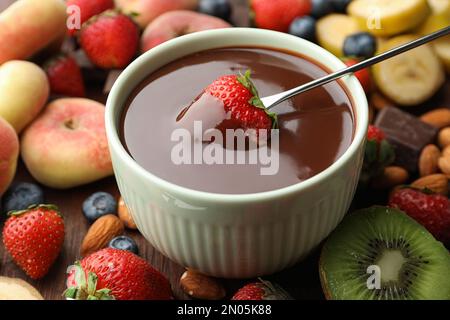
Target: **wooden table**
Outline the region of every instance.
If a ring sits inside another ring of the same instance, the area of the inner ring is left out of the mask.
[[[46,299],[62,299],[61,295],[65,288],[66,268],[80,257],[79,250],[81,242],[89,226],[81,211],[81,203],[91,194],[98,191],[109,192],[118,197],[119,193],[114,178],[112,177],[89,185],[69,190],[61,191],[44,188],[46,202],[58,205],[65,218],[66,232],[64,247],[61,254],[46,277],[38,281],[32,281],[14,264],[1,243],[0,248],[0,275],[5,276],[22,278],[34,285]],[[318,273],[318,250],[306,260],[292,268],[266,278],[281,284],[295,299],[323,299]],[[179,278],[184,271],[183,267],[173,262],[154,249],[138,232],[131,232],[126,233],[137,241],[141,256],[146,259],[156,268],[162,272],[169,278],[172,285],[175,297],[179,299],[188,299],[179,286]],[[447,84],[435,98],[425,106],[415,108],[414,112],[421,112],[431,107],[450,105],[450,83]],[[234,15],[233,19],[236,25],[248,26],[246,0],[234,0]],[[101,93],[103,84],[98,81],[88,82],[90,97],[102,102],[106,101],[106,96]],[[377,203],[379,199],[384,199],[384,194],[375,196],[373,194],[360,196],[356,207]],[[250,280],[223,280],[229,295],[233,294],[237,289]],[[15,181],[33,181],[23,164],[19,164]],[[0,0],[0,10],[4,9],[10,0]],[[0,218],[0,226],[2,229],[5,218],[3,213]]]
[[[45,202],[58,205],[65,218],[66,234],[63,250],[47,276],[38,281],[32,281],[15,265],[10,256],[0,244],[0,276],[18,277],[28,281],[38,289],[46,299],[62,299],[61,295],[65,288],[66,268],[76,260],[80,258],[79,251],[81,242],[89,226],[81,211],[82,202],[91,194],[98,191],[104,191],[109,192],[118,197],[119,193],[114,178],[112,177],[89,185],[78,188],[62,191],[45,188]],[[312,257],[309,262],[302,263],[297,267],[269,278],[275,280],[286,287],[296,298],[322,298],[317,269],[317,257]],[[189,297],[183,293],[179,286],[179,278],[184,271],[183,267],[176,264],[157,251],[137,232],[127,231],[128,235],[134,238],[138,243],[141,256],[146,259],[156,268],[162,272],[169,278],[172,285],[175,297],[179,299],[185,299]],[[247,12],[245,0],[234,0],[234,12],[233,19],[236,25],[247,26]],[[103,84],[96,79],[88,83],[90,97],[102,102],[106,101],[106,96],[101,93]],[[24,165],[20,161],[15,181],[30,181],[34,182]],[[230,296],[247,281],[223,280]],[[4,9],[11,0],[0,0],[0,10]],[[2,213],[0,220],[0,226],[2,229],[5,218]]]

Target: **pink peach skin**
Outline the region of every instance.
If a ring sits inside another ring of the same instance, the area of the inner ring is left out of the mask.
[[[123,12],[129,14],[134,13],[138,14],[133,18],[143,29],[152,21],[160,15],[166,12],[176,10],[194,10],[197,8],[198,0],[115,0],[116,6],[122,10]]]
[[[144,52],[164,42],[179,36],[204,30],[226,28],[232,27],[229,23],[221,19],[200,13],[189,11],[181,10],[168,12],[160,16],[147,26],[143,34],[141,40],[141,51]]]
[[[21,141],[21,154],[26,166],[34,178],[44,185],[59,189],[65,189],[89,183],[108,176],[113,173],[106,136],[104,121],[104,106],[98,102],[86,99],[74,98],[66,98],[56,100],[49,104],[38,118],[24,131]]]
[[[16,133],[14,129],[7,121],[0,117],[0,198],[9,186],[13,179],[16,171],[18,155],[19,153],[19,141]]]
[[[44,48],[66,32],[66,19],[67,19],[65,3],[61,0],[18,0],[0,14],[0,64],[10,60],[21,59],[26,59]]]

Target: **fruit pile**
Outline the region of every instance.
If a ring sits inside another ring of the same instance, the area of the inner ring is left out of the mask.
[[[232,0],[140,0],[136,1],[120,0],[17,0],[0,14],[0,180],[1,214],[7,216],[2,233],[3,245],[14,262],[33,280],[48,276],[49,270],[64,249],[65,231],[64,213],[55,206],[47,204],[41,185],[58,189],[74,188],[112,175],[112,167],[106,140],[103,104],[84,97],[91,95],[93,77],[104,79],[106,73],[113,69],[123,69],[141,53],[177,36],[202,30],[231,27]],[[364,203],[384,205],[360,210],[347,216],[322,247],[319,269],[324,294],[329,299],[450,299],[450,255],[444,245],[450,246],[450,209],[448,195],[448,180],[450,176],[450,109],[442,105],[418,117],[411,114],[408,107],[420,106],[438,92],[445,80],[445,70],[450,73],[450,38],[444,38],[356,74],[369,98],[373,126],[369,128],[365,159],[358,194],[382,193],[381,200],[369,200]],[[249,5],[251,20],[255,27],[287,32],[318,44],[341,58],[348,65],[449,25],[450,21],[450,0],[250,0]],[[172,289],[167,278],[140,256],[136,240],[124,234],[125,229],[137,230],[136,225],[124,201],[104,192],[96,192],[80,204],[80,210],[91,226],[79,245],[79,259],[69,269],[65,296],[70,299],[173,299]],[[186,294],[196,299],[217,300],[227,297],[238,300],[291,299],[290,295],[276,284],[260,279],[249,283],[236,292],[227,292],[221,282],[189,268],[180,279],[180,286]],[[0,277],[0,299],[44,299],[38,291],[23,280]],[[28,170],[38,183],[12,182],[15,176],[19,154]],[[79,9],[80,17],[72,16]],[[274,125],[265,121],[265,128]]]
[[[106,139],[104,119],[104,104],[85,98],[91,91],[90,85],[99,74],[103,81],[110,69],[123,69],[140,54],[167,40],[183,34],[209,29],[230,27],[231,7],[229,1],[214,1],[180,0],[176,1],[154,0],[130,1],[114,0],[49,0],[45,1],[19,0],[0,3],[5,10],[0,15],[0,188],[2,217],[8,215],[3,227],[3,245],[15,263],[32,279],[45,277],[62,250],[65,236],[64,218],[56,206],[46,204],[42,187],[33,183],[17,182],[11,185],[16,172],[19,155],[35,180],[44,186],[57,189],[68,189],[93,182],[112,174],[112,166]],[[80,256],[85,258],[74,265],[74,273],[69,276],[67,297],[81,299],[170,299],[172,295],[168,280],[138,256],[137,242],[123,234],[125,228],[137,229],[122,199],[117,202],[110,194],[97,193],[86,199],[81,210],[92,225],[80,245]],[[43,299],[36,290],[22,281],[1,277],[0,282],[0,298]],[[103,274],[104,266],[116,265],[115,273]]]
[[[413,0],[409,1],[397,0],[388,1],[382,0],[283,0],[279,1],[251,0],[252,19],[255,26],[289,33],[307,40],[313,41],[350,64],[388,50],[419,37],[446,27],[450,24],[450,2],[446,0]],[[371,69],[377,89],[396,104],[403,106],[413,106],[423,103],[435,94],[445,81],[445,72],[443,66],[450,72],[450,37],[446,37],[378,65]],[[368,70],[356,74],[368,95],[376,87],[370,82],[371,75]]]
[[[450,245],[450,206],[448,196],[448,181],[450,170],[450,109],[440,106],[417,117],[407,111],[411,106],[418,110],[441,89],[445,81],[445,71],[450,72],[450,36],[436,41],[374,66],[371,70],[364,70],[355,74],[369,98],[371,122],[368,132],[364,163],[357,195],[381,193],[381,200],[365,199],[364,204],[385,204],[389,207],[373,207],[350,215],[329,238],[323,249],[320,264],[320,274],[325,295],[330,299],[449,299],[450,281],[444,276],[449,267],[449,255],[443,244]],[[341,58],[348,66],[450,25],[450,1],[440,0],[386,0],[291,0],[275,1],[251,0],[252,18],[255,26],[285,32],[316,43]],[[382,270],[379,290],[369,290],[366,283],[368,266],[376,265]],[[420,287],[418,278],[429,277],[428,287]],[[425,266],[432,264],[437,268],[433,271]],[[422,249],[430,254],[427,259]]]

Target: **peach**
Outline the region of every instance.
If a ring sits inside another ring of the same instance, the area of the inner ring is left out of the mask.
[[[67,16],[65,3],[61,0],[18,0],[0,14],[0,64],[10,60],[21,59],[26,59],[45,47],[66,32],[66,24]]]
[[[49,86],[47,77],[44,71],[36,65],[30,62],[24,61],[15,60],[7,62],[0,66],[0,116],[9,122],[19,134],[23,128],[37,116],[44,106],[47,101],[49,94]]]
[[[176,10],[195,10],[198,4],[198,0],[115,0],[116,6],[126,13],[136,13],[135,20],[143,29],[152,21],[160,15],[166,12]]]
[[[9,186],[13,179],[16,171],[18,155],[19,153],[19,143],[17,135],[14,129],[7,121],[0,117],[0,184],[0,197],[6,190]]]
[[[195,12],[183,10],[168,12],[160,16],[147,26],[141,38],[141,49],[143,53],[160,44],[171,39],[182,35],[204,30],[225,28],[232,27],[229,23],[219,18]]]
[[[23,161],[33,177],[42,184],[56,189],[65,189],[89,183],[113,174],[112,167],[106,136],[104,120],[104,105],[88,99],[74,98],[62,98],[54,101],[47,106],[42,113],[24,132],[21,139],[21,153]]]

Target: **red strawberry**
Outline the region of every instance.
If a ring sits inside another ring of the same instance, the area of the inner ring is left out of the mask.
[[[373,126],[374,125],[369,125],[367,136],[367,139],[370,141],[377,141],[375,142],[380,143],[385,139],[385,135],[383,131],[377,127]]]
[[[389,200],[389,206],[402,210],[422,225],[439,240],[445,243],[449,243],[450,239],[450,207],[448,197],[441,195],[432,193],[427,190],[423,191],[411,188],[402,188],[392,193]]]
[[[65,297],[81,300],[108,300],[112,299],[121,300],[168,300],[172,299],[170,284],[166,278],[143,259],[128,251],[111,248],[106,248],[90,255],[74,265],[70,268],[67,283],[68,288],[65,293]]]
[[[81,25],[92,17],[101,13],[107,10],[114,8],[114,0],[67,0],[67,7],[72,6],[78,6],[80,10],[80,19]],[[69,29],[69,35],[73,35],[77,30],[75,29]]]
[[[268,112],[259,98],[257,90],[251,80],[250,71],[246,71],[245,75],[229,75],[220,77],[205,89],[205,92],[219,99],[223,102],[226,112],[231,112],[231,118],[239,123],[242,128],[247,129],[264,129],[269,130],[277,126],[277,119],[276,114]]]
[[[269,29],[284,32],[288,32],[290,24],[295,18],[309,15],[312,9],[311,0],[251,0],[252,18],[255,25],[260,28]]]
[[[260,280],[260,282],[251,283],[246,285],[240,289],[238,291],[232,298],[232,300],[292,300],[289,294],[280,287],[268,281]]]
[[[27,275],[34,279],[38,279],[45,276],[61,251],[64,239],[64,222],[56,206],[50,205],[39,205],[32,206],[28,209],[9,213],[10,216],[6,222],[3,231],[3,242],[5,247],[11,255],[20,268],[24,270]]]
[[[51,59],[44,65],[49,81],[52,93],[75,97],[85,97],[85,88],[80,68],[73,57],[61,54],[61,55]]]
[[[137,52],[139,40],[139,30],[137,26],[130,17],[112,10],[109,10],[102,14],[92,18],[84,24],[79,36],[79,42],[92,63],[104,69],[117,68],[125,68],[131,61]]]
[[[366,93],[370,93],[372,88],[372,80],[370,70],[367,68],[356,72],[354,74],[361,84],[363,88]],[[354,65],[361,62],[355,59],[345,59],[344,62],[349,67]]]

